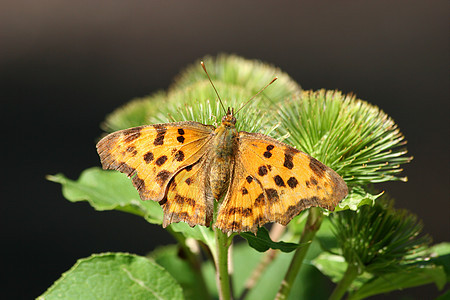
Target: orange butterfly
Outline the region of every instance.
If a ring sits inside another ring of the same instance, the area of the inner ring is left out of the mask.
[[[96,146],[104,169],[114,169],[126,174],[130,177],[142,200],[159,201],[164,211],[163,227],[173,223],[183,221],[191,226],[200,225],[210,226],[213,217],[214,201],[220,202],[215,226],[225,232],[238,232],[251,231],[255,233],[258,228],[269,222],[277,222],[285,225],[303,210],[312,206],[317,206],[332,210],[348,194],[347,186],[341,177],[334,171],[309,155],[275,139],[259,133],[237,132],[235,126],[236,120],[234,112],[229,107],[218,128],[191,121],[142,126],[114,132],[103,138]]]

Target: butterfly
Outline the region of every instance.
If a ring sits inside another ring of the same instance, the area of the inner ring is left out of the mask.
[[[142,200],[151,200],[160,202],[164,212],[163,227],[175,222],[186,222],[192,227],[196,225],[210,226],[213,219],[214,203],[218,202],[218,211],[214,226],[225,232],[256,232],[258,228],[269,222],[276,222],[285,225],[303,210],[315,206],[332,210],[348,193],[347,186],[342,178],[333,170],[309,155],[266,135],[235,130],[236,118],[233,109],[228,108],[218,127],[189,121],[140,126],[111,133],[98,142],[97,149],[103,168],[117,170],[127,175],[139,193]]]

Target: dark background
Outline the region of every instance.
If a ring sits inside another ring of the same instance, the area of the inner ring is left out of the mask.
[[[397,122],[409,142],[408,150],[415,158],[405,169],[409,183],[395,182],[381,186],[397,199],[396,206],[409,209],[423,219],[426,231],[438,242],[449,240],[449,109],[449,1],[346,1],[294,2],[258,1],[231,2],[185,1],[152,2],[144,1],[42,1],[2,1],[0,9],[0,77],[1,117],[3,134],[2,163],[2,203],[1,230],[3,245],[2,272],[5,276],[1,295],[29,299],[41,294],[80,258],[101,251],[126,251],[143,254],[157,246],[173,241],[165,231],[137,217],[117,212],[96,212],[87,203],[73,204],[62,198],[60,186],[45,180],[44,175],[61,172],[74,179],[86,168],[100,165],[95,149],[95,140],[102,133],[98,126],[107,113],[131,99],[168,87],[179,70],[206,54],[231,53],[272,63],[288,73],[306,89],[328,88],[357,93],[359,97],[379,106]],[[426,295],[430,298],[440,294],[433,285],[391,294],[392,298]]]

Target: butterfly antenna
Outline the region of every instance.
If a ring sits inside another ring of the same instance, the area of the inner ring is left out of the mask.
[[[259,91],[252,97],[246,102],[234,113],[235,115],[244,107],[252,100],[262,92],[270,85],[279,78],[277,77],[275,77],[275,78]]]
[[[201,63],[202,67],[208,78],[218,98],[222,107],[223,108],[225,113],[227,113],[227,112],[220,97],[218,92],[213,83],[206,69],[205,65],[203,61],[199,62]]]

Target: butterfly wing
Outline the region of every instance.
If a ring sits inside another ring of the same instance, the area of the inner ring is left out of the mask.
[[[235,168],[229,190],[220,208],[215,226],[224,231],[233,231],[237,232],[246,231],[256,232],[257,228],[268,222],[277,222],[285,225],[301,211],[312,206],[322,207],[331,210],[347,195],[348,189],[342,178],[333,170],[307,154],[299,151],[292,147],[262,134],[239,132],[239,145],[236,157]]]
[[[205,125],[195,122],[178,122],[172,123],[143,126],[118,131],[110,134],[98,142],[97,149],[104,169],[114,169],[126,174],[130,178],[138,191],[142,200],[149,200],[160,201],[164,199],[169,181],[181,170],[197,162],[207,151],[214,127]]]
[[[206,159],[204,156],[195,164],[182,169],[170,182],[166,198],[161,202],[164,213],[163,228],[170,224],[182,221],[188,223],[191,227],[198,225],[209,226],[213,215],[213,200],[212,195],[207,195],[208,191],[206,187],[207,176]]]

